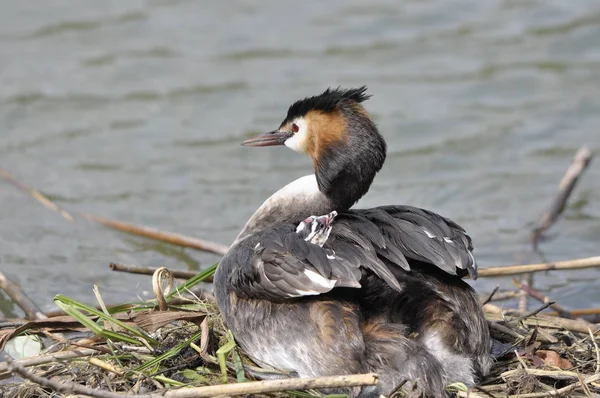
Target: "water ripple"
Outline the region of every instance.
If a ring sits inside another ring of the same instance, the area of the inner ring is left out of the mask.
[[[137,11],[126,13],[112,18],[101,20],[65,21],[43,27],[24,37],[27,39],[37,39],[37,38],[53,36],[71,32],[78,33],[82,31],[87,31],[101,28],[107,26],[115,26],[120,24],[143,20],[149,16],[146,13]]]

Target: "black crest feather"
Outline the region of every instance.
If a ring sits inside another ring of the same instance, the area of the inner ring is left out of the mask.
[[[358,88],[345,89],[338,87],[334,89],[329,88],[319,95],[305,98],[294,103],[289,108],[286,118],[283,123],[284,124],[298,117],[305,116],[309,111],[314,110],[325,112],[332,112],[340,106],[347,105],[354,103],[360,103],[370,98],[372,95],[366,94],[367,86],[362,86]]]

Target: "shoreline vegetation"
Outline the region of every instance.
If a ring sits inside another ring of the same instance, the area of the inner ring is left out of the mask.
[[[102,398],[131,397],[203,397],[239,395],[281,397],[324,397],[317,389],[372,385],[377,383],[377,374],[343,375],[309,379],[292,377],[288,373],[258,367],[242,352],[225,326],[217,308],[209,286],[217,264],[198,272],[150,268],[114,263],[109,265],[110,270],[152,276],[153,300],[107,306],[99,289],[94,287],[96,302],[91,306],[58,294],[53,300],[60,310],[45,313],[28,297],[23,288],[0,272],[0,288],[26,314],[26,319],[0,319],[0,397],[88,396]],[[469,388],[460,382],[447,386],[458,397],[516,397],[529,398],[567,396],[594,397],[600,393],[600,308],[569,309],[534,288],[535,273],[600,267],[600,256],[556,262],[547,261],[539,250],[544,234],[560,216],[573,189],[593,156],[584,146],[579,150],[560,183],[558,192],[532,232],[529,243],[532,251],[542,260],[538,264],[508,265],[479,270],[479,277],[511,277],[516,289],[501,291],[497,288],[480,298],[494,342],[492,353],[496,359],[495,365],[479,386]],[[86,219],[123,232],[223,256],[228,249],[226,245],[114,220],[79,211],[68,211],[0,169],[0,178],[12,184],[69,222]],[[507,300],[518,300],[518,308],[506,308],[500,304]],[[407,393],[400,386],[392,396],[403,396]],[[540,304],[530,306],[532,299]],[[330,397],[345,396],[330,393]]]

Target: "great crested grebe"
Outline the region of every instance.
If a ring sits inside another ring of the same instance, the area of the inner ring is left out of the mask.
[[[356,89],[328,89],[321,94],[295,102],[278,129],[243,142],[245,146],[283,145],[312,157],[315,174],[303,177],[285,186],[266,200],[249,220],[221,261],[214,279],[217,302],[239,345],[259,364],[289,371],[302,377],[372,372],[380,374],[377,388],[348,390],[352,396],[376,396],[389,393],[402,382],[424,396],[443,397],[448,384],[458,382],[473,386],[491,367],[489,331],[475,291],[460,278],[468,274],[475,280],[477,271],[470,238],[459,225],[430,211],[408,206],[386,206],[368,209],[350,209],[368,190],[386,157],[386,144],[361,103],[369,98],[364,87]]]

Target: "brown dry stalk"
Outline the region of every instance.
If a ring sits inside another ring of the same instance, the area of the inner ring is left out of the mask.
[[[512,278],[513,284],[523,291],[529,296],[539,301],[544,304],[549,304],[549,307],[557,311],[560,316],[566,318],[573,319],[574,317],[571,311],[562,306],[558,304],[547,296],[545,296],[540,292],[536,289],[526,284],[520,283],[516,278]]]
[[[534,252],[539,254],[538,247],[540,239],[543,233],[553,225],[562,213],[571,194],[579,178],[591,161],[592,155],[591,151],[584,145],[577,151],[573,160],[560,182],[558,191],[554,197],[549,208],[542,216],[533,230],[531,236],[531,242]],[[528,287],[533,287],[534,275],[530,273],[525,275],[521,279],[521,283],[525,292]],[[518,306],[520,310],[527,310],[527,300],[530,294],[523,294],[520,298]]]
[[[549,208],[542,216],[532,234],[531,241],[536,251],[541,236],[543,232],[550,228],[560,215],[565,207],[566,203],[576,184],[579,178],[590,162],[592,157],[592,152],[585,146],[578,150],[572,162],[566,172],[559,185],[558,191]]]
[[[15,361],[12,363],[23,367],[36,366],[46,364],[51,362],[89,356],[98,352],[98,350],[92,349],[73,349],[75,350],[64,351],[51,354],[42,355]],[[0,375],[1,375],[9,371],[9,364],[6,362],[0,362]]]
[[[134,265],[130,265],[118,263],[112,263],[108,266],[112,271],[146,275],[153,275],[158,268],[148,267],[139,267]],[[197,275],[199,272],[180,270],[173,270],[169,269],[175,279],[184,279],[186,280]],[[212,282],[212,278],[208,278],[204,280],[207,282]]]
[[[168,305],[165,296],[169,292],[173,285],[174,278],[171,272],[165,267],[161,267],[153,273],[152,280],[153,291],[157,300],[159,307],[160,311],[168,311]],[[166,294],[164,287],[166,282]]]
[[[46,317],[43,312],[26,294],[20,285],[8,278],[5,274],[0,271],[0,289],[4,290],[9,297],[22,309],[30,320],[45,319]]]
[[[540,369],[526,368],[524,369],[516,369],[503,372],[500,376],[505,380],[521,373],[525,371],[529,374],[534,376],[551,378],[558,380],[577,380],[579,375],[577,372],[569,371],[552,371]]]
[[[378,379],[377,375],[373,374],[360,374],[362,375],[332,376],[312,378],[297,378],[230,384],[191,388],[172,390],[167,391],[163,396],[167,398],[197,398],[227,395],[255,394],[295,390],[301,390],[342,387],[349,387],[373,385],[377,383]]]
[[[161,393],[141,395],[127,395],[133,398],[159,398],[163,397],[172,398],[195,398],[210,397],[220,395],[230,395],[253,394],[276,392],[291,390],[300,390],[374,385],[379,381],[376,374],[362,374],[360,375],[334,376],[311,378],[297,378],[229,384],[190,388],[174,389]],[[89,388],[85,386],[69,382],[60,383],[34,374],[28,371],[21,365],[9,359],[8,364],[8,370],[43,387],[65,394],[77,394],[86,395],[98,398],[122,398],[123,394],[102,390]]]
[[[600,256],[584,258],[549,263],[531,264],[521,265],[501,266],[478,270],[478,277],[492,277],[512,275],[523,274],[534,272],[539,272],[551,270],[568,270],[600,267]]]
[[[596,373],[600,373],[600,349],[597,343],[596,343],[594,334],[590,328],[588,328],[589,335],[591,339],[591,341],[595,349],[596,355],[596,364],[595,371]]]
[[[191,237],[175,233],[163,231],[154,228],[136,225],[91,214],[84,212],[74,212],[70,213],[36,190],[19,181],[4,170],[0,169],[0,176],[21,190],[28,194],[47,208],[59,214],[68,221],[74,221],[74,214],[103,225],[129,234],[141,236],[175,245],[212,253],[219,255],[223,255],[228,251],[228,246],[218,243]]]
[[[588,334],[588,328],[591,327],[593,332],[594,332],[600,329],[600,324],[592,324],[585,322],[540,314],[532,316],[531,313],[523,312],[518,310],[510,309],[504,310],[501,308],[492,304],[486,304],[484,307],[484,311],[488,319],[495,321],[513,321],[508,318],[514,316],[521,318],[520,321],[525,324],[534,326],[538,325],[550,328],[564,328],[576,332]]]
[[[159,230],[155,228],[136,225],[120,221],[114,220],[84,212],[78,212],[79,215],[90,220],[97,222],[106,226],[129,234],[141,236],[175,245],[212,253],[219,255],[223,255],[229,250],[228,246],[218,243],[196,238],[186,236],[181,234]]]
[[[568,396],[564,395],[575,390],[583,386],[594,382],[600,379],[600,372],[587,378],[582,382],[578,381],[565,387],[555,390],[546,391],[546,392],[524,394],[514,395],[509,396],[509,398],[540,398],[561,396]]]

